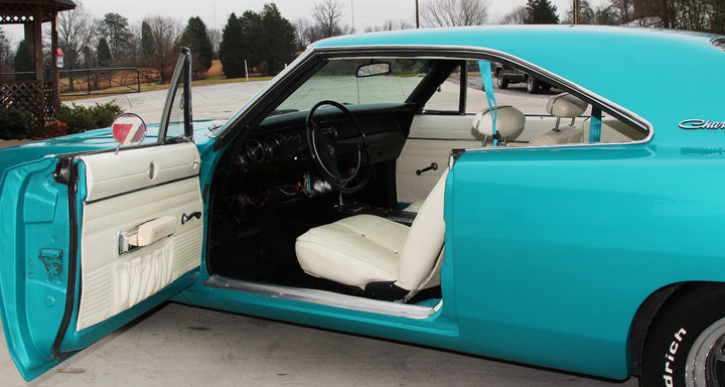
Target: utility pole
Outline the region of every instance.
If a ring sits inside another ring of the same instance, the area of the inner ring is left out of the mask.
[[[355,30],[354,13],[353,0],[351,0],[351,10],[352,24],[352,28],[354,32]]]
[[[573,0],[573,24],[575,25],[579,24],[579,0]]]
[[[419,17],[419,0],[415,0],[416,19],[416,29],[418,29],[420,28]]]

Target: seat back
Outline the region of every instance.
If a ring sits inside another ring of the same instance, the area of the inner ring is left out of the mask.
[[[438,267],[437,263],[442,255],[445,233],[445,224],[443,216],[446,180],[449,170],[447,168],[421,207],[413,223],[405,241],[402,249],[398,267],[398,277],[395,283],[399,287],[412,291],[420,289],[423,285],[427,285],[431,272]]]
[[[547,112],[557,118],[557,122],[556,127],[551,130],[541,133],[532,139],[529,143],[531,145],[551,145],[575,143],[580,143],[584,141],[583,130],[583,125],[578,126],[574,124],[575,119],[586,111],[588,104],[578,98],[567,93],[562,93],[549,99],[547,106]],[[571,118],[571,123],[560,125],[561,118]]]
[[[522,112],[514,107],[510,106],[498,106],[496,109],[496,130],[501,139],[514,140],[523,132],[526,118]],[[493,135],[493,117],[490,109],[487,108],[477,113],[474,118],[472,126],[472,130],[491,139]]]

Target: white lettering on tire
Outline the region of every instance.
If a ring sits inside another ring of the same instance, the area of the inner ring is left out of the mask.
[[[669,347],[669,351],[665,353],[665,359],[667,360],[664,365],[664,369],[663,378],[666,387],[673,387],[673,370],[670,365],[675,361],[675,356],[677,353],[680,344],[683,339],[683,336],[687,334],[687,332],[684,328],[680,328],[674,335],[674,339],[671,343]]]

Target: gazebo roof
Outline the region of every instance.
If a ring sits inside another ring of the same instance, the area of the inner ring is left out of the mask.
[[[74,9],[77,5],[71,0],[0,0],[0,6],[7,4],[42,4],[55,5],[60,10],[67,10]]]
[[[50,21],[54,18],[56,13],[62,11],[76,9],[76,4],[71,0],[0,0],[0,24],[26,23],[31,21],[40,11],[40,17],[43,22]]]

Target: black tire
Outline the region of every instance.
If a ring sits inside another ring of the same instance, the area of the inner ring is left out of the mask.
[[[529,76],[527,79],[526,84],[526,89],[529,94],[534,94],[538,93],[540,86],[540,82],[534,78]]]
[[[674,296],[658,313],[647,333],[641,354],[640,365],[640,387],[725,387],[725,284],[708,283],[686,288]]]
[[[504,89],[508,88],[509,84],[508,80],[505,76],[503,72],[504,71],[499,71],[497,78],[497,85],[500,89]]]
[[[551,85],[542,82],[540,86],[541,90],[544,91],[549,91],[551,89]]]

